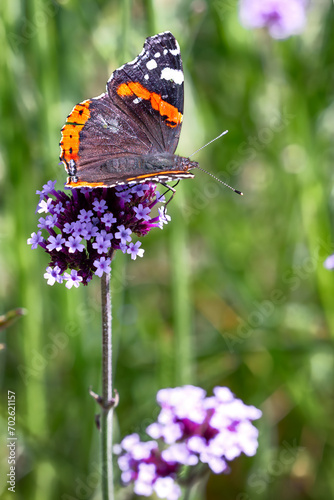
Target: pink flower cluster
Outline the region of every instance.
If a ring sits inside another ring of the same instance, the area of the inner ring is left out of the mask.
[[[247,28],[267,28],[270,35],[276,39],[284,39],[302,32],[306,24],[306,0],[240,0],[239,13],[241,24]]]
[[[230,471],[227,463],[243,453],[249,456],[255,455],[258,444],[258,431],[250,422],[261,417],[261,411],[253,406],[247,406],[239,399],[235,398],[231,391],[225,387],[214,388],[212,397],[206,397],[206,392],[201,388],[189,385],[182,387],[163,389],[158,392],[157,400],[161,408],[157,421],[147,428],[147,434],[155,440],[141,442],[137,434],[127,436],[114,450],[119,455],[118,463],[122,473],[122,480],[124,484],[134,483],[134,492],[139,495],[150,496],[154,491],[159,498],[175,500],[181,496],[181,490],[176,481],[183,466],[195,466],[201,463],[206,465],[216,474]],[[160,448],[157,440],[160,439]]]

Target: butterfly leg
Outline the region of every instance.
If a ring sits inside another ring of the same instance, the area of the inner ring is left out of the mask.
[[[175,187],[179,184],[180,180],[180,179],[173,185],[175,186],[171,186],[166,183],[161,182],[162,185],[168,189],[161,195],[163,196],[169,191],[173,192],[172,193],[171,197],[168,200],[164,206],[164,213],[166,213],[166,208],[167,206],[173,198],[176,192]]]

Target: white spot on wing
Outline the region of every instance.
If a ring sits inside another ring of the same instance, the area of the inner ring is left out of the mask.
[[[158,52],[154,54],[155,59],[156,58],[159,58],[161,56],[160,52]]]
[[[146,65],[147,69],[151,70],[156,68],[157,66],[157,64],[155,60],[152,59],[146,63]]]
[[[149,79],[149,75],[147,74],[145,74],[144,79],[147,80]]]
[[[137,104],[141,102],[142,100],[142,98],[135,98],[133,101],[134,104]]]
[[[184,79],[183,71],[182,70],[178,70],[167,67],[162,70],[160,78],[162,79],[171,80],[180,85],[181,84],[183,83]]]
[[[175,56],[179,54],[180,54],[180,48],[178,43],[175,39],[176,47],[176,49],[173,49],[169,50],[170,53]]]
[[[168,49],[164,49],[163,54],[164,55],[166,55],[168,53]]]

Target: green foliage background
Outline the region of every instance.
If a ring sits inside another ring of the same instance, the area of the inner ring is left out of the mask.
[[[233,462],[231,475],[213,476],[193,490],[191,500],[329,499],[334,497],[333,385],[334,275],[323,268],[323,261],[332,252],[334,87],[334,9],[331,1],[318,0],[310,6],[307,28],[303,34],[278,43],[262,31],[247,31],[239,25],[235,0],[108,1],[70,0],[2,0],[0,4],[0,234],[1,238],[0,285],[1,313],[18,306],[26,308],[29,313],[0,336],[7,349],[0,351],[1,413],[0,488],[4,499],[45,500],[99,499],[99,436],[94,424],[96,405],[88,393],[90,385],[98,392],[100,381],[100,282],[96,278],[88,287],[68,290],[63,286],[48,287],[42,276],[48,260],[41,250],[32,251],[25,242],[37,226],[35,191],[50,179],[65,182],[65,171],[58,165],[60,129],[74,104],[104,91],[106,81],[113,70],[139,53],[146,36],[170,29],[180,43],[185,69],[185,118],[178,152],[186,156],[228,127],[230,133],[197,155],[200,165],[245,192],[240,198],[199,171],[195,180],[181,182],[170,208],[172,222],[163,231],[155,230],[144,239],[145,257],[132,262],[128,256],[117,255],[113,268],[114,358],[115,386],[121,395],[115,422],[115,441],[132,432],[141,432],[158,416],[155,395],[158,388],[192,383],[211,391],[215,385],[228,385],[239,398],[262,409],[258,454],[253,459],[243,456]],[[17,433],[17,493],[7,492],[7,390],[16,391]],[[118,499],[132,499],[130,491],[118,490]]]

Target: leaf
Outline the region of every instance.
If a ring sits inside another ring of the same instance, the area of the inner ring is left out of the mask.
[[[27,310],[23,308],[17,308],[12,310],[11,310],[5,314],[0,316],[0,331],[5,329],[12,325],[20,316],[27,314]]]

